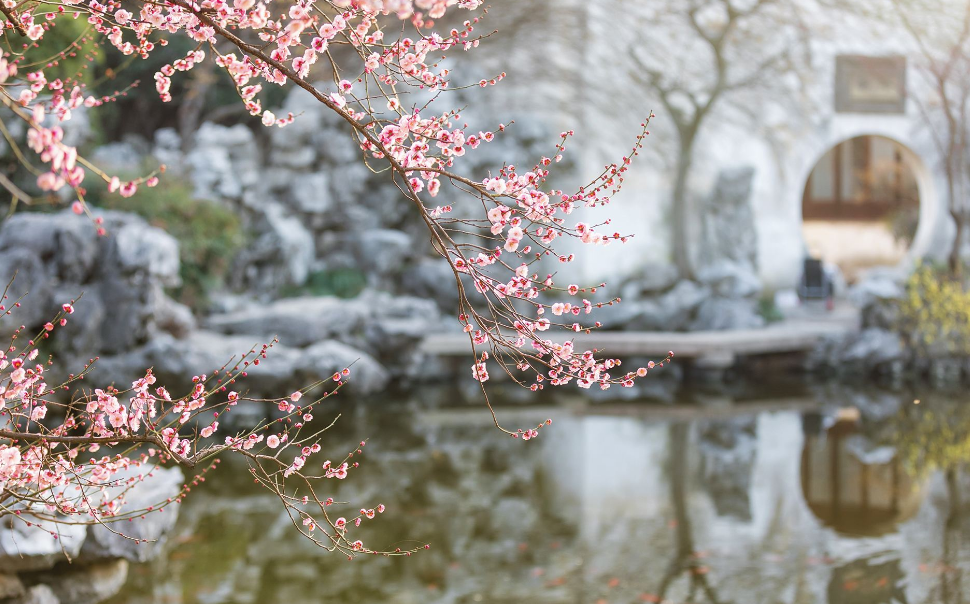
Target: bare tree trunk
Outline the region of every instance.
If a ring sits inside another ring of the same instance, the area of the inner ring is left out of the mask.
[[[692,161],[693,136],[685,137],[681,136],[680,154],[678,160],[673,191],[671,212],[673,240],[672,244],[674,263],[677,268],[681,278],[691,278],[693,274],[691,255],[690,211],[687,187]]]
[[[965,222],[961,213],[951,209],[951,215],[955,222],[956,230],[950,253],[948,260],[949,269],[952,275],[957,278],[962,278],[963,264],[961,254],[964,235]]]

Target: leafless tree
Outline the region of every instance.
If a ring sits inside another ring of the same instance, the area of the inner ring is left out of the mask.
[[[961,250],[970,213],[967,197],[970,184],[970,162],[968,158],[968,145],[970,134],[968,107],[970,103],[970,1],[926,2],[922,0],[890,0],[891,11],[879,11],[884,15],[896,19],[912,38],[918,50],[914,70],[917,77],[912,88],[920,92],[911,95],[927,125],[942,162],[945,175],[949,212],[957,229],[948,259],[950,270],[958,277],[962,273]]]
[[[672,194],[673,259],[682,276],[692,275],[690,224],[691,207],[689,186],[692,170],[698,160],[697,147],[703,131],[711,122],[724,119],[757,122],[768,104],[785,104],[798,97],[797,91],[810,57],[808,38],[799,3],[783,0],[666,0],[650,4],[645,35],[635,41],[629,51],[636,69],[633,80],[660,104],[659,121],[672,123],[678,144]]]

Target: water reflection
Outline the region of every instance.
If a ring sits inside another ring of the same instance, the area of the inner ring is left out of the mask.
[[[845,535],[876,536],[894,532],[899,524],[916,514],[922,498],[921,485],[914,481],[911,472],[903,468],[894,448],[887,446],[872,447],[862,431],[857,410],[839,412],[830,428],[824,429],[821,414],[815,413],[807,414],[802,418],[805,437],[801,460],[801,489],[806,502],[813,513],[822,523]]]
[[[205,603],[341,602],[440,603],[482,602],[631,603],[635,602],[704,603],[960,603],[970,598],[961,578],[970,565],[969,527],[961,512],[970,481],[957,452],[961,446],[953,401],[924,401],[920,406],[851,401],[830,408],[810,400],[792,403],[722,408],[629,406],[619,412],[608,406],[553,405],[540,409],[506,409],[505,421],[525,425],[552,416],[554,426],[530,443],[500,438],[480,409],[449,408],[429,403],[434,393],[421,393],[409,399],[348,405],[332,446],[338,451],[366,435],[368,462],[332,495],[361,504],[387,503],[389,510],[363,539],[382,548],[414,539],[431,541],[432,550],[409,559],[366,558],[352,561],[317,552],[295,534],[272,500],[241,479],[245,473],[224,467],[186,502],[165,559],[133,569],[127,588],[114,603],[166,602]],[[951,420],[944,454],[929,456],[934,440],[932,427],[917,428],[927,412]],[[855,416],[837,411],[851,402]],[[229,500],[230,489],[243,495]]]

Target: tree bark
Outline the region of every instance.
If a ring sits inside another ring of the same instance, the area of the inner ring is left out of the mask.
[[[681,278],[693,278],[693,267],[691,257],[690,209],[687,186],[692,162],[693,135],[682,135],[673,191],[671,208],[673,241],[672,243],[674,262]]]
[[[961,213],[954,211],[950,211],[955,223],[956,230],[948,261],[949,270],[954,277],[962,278],[963,268],[963,264],[961,256],[962,246],[964,235],[964,221]]]

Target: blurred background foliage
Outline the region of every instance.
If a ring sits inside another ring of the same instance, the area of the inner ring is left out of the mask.
[[[317,296],[334,296],[342,298],[353,298],[360,294],[367,285],[367,275],[358,268],[335,268],[310,273],[306,282],[302,287],[289,286],[282,288],[280,293],[282,297],[293,297],[306,295]]]

